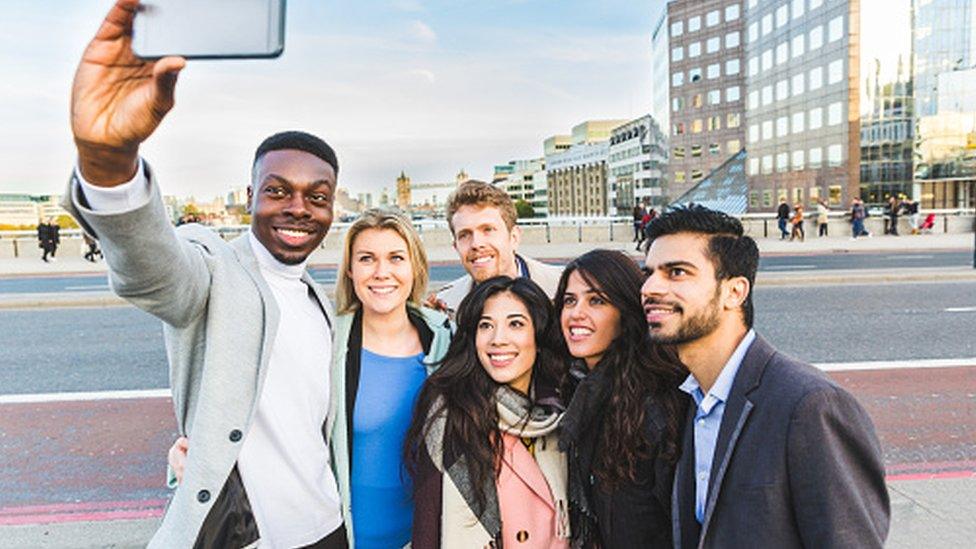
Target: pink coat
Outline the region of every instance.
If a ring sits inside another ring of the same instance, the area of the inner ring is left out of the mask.
[[[558,538],[556,534],[556,511],[552,494],[542,471],[534,458],[518,438],[513,435],[504,434],[504,453],[500,473],[496,482],[502,526],[502,534],[503,546],[507,548],[568,548],[568,540]]]

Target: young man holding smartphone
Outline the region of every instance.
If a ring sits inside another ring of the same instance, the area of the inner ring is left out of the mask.
[[[154,62],[139,59],[132,52],[132,27],[138,0],[118,0],[84,53],[72,86],[71,121],[79,162],[69,184],[65,204],[86,230],[101,241],[115,292],[163,321],[179,433],[192,437],[195,443],[187,458],[185,474],[149,547],[301,547],[334,548],[348,547],[325,426],[331,408],[329,370],[332,353],[331,304],[304,268],[309,255],[319,246],[330,228],[338,165],[334,151],[320,138],[301,132],[286,132],[266,138],[255,153],[249,199],[252,222],[250,232],[228,244],[211,231],[191,223],[175,230],[165,214],[157,181],[137,151],[173,106],[175,84],[185,59],[167,56]]]

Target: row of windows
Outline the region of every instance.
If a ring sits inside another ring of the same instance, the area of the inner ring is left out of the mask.
[[[747,110],[753,110],[770,105],[777,101],[783,101],[793,97],[797,97],[808,91],[812,92],[820,89],[824,86],[823,73],[823,67],[814,67],[805,73],[801,72],[789,78],[785,78],[777,82],[749,92],[746,104]],[[827,85],[837,84],[844,80],[844,59],[837,59],[827,65]]]
[[[758,55],[750,58],[747,63],[748,69],[748,76],[755,76],[762,72],[770,70],[775,66],[781,65],[801,56],[806,52],[812,52],[823,45],[823,37],[822,26],[816,26],[807,34],[801,34],[793,37],[792,41],[786,40],[779,43],[775,48],[768,48]],[[843,35],[842,31],[835,34],[832,29],[828,38],[828,42],[839,40]],[[834,20],[841,23],[840,28],[842,29],[843,15]],[[833,29],[833,21],[830,28]]]
[[[808,130],[813,131],[821,128],[824,124],[822,107],[815,107],[808,112],[804,111],[795,112],[790,116],[780,116],[775,121],[775,136],[774,132],[774,123],[772,119],[750,125],[747,132],[748,142],[751,143],[784,137],[790,134],[798,134]],[[836,102],[829,105],[827,109],[827,119],[826,123],[827,127],[838,125],[843,122],[843,102]]]
[[[780,199],[791,200],[790,203],[795,204],[804,202],[804,187],[794,187],[790,193],[790,189],[782,188],[776,190],[777,199],[774,204],[774,191],[770,189],[763,190],[761,195],[762,199],[762,207],[766,208],[770,208],[779,203]],[[833,185],[828,187],[828,192],[827,201],[829,206],[837,206],[841,205],[842,192],[842,186],[838,185]],[[809,200],[808,204],[812,207],[817,205],[821,197],[821,187],[809,187]],[[749,207],[753,209],[760,207],[760,191],[754,190],[749,192]]]
[[[736,58],[725,61],[725,75],[729,76],[738,75],[741,71],[740,60]],[[715,63],[707,66],[704,75],[707,79],[715,79],[722,75],[722,63]],[[696,67],[688,70],[687,75],[687,83],[695,83],[701,81],[703,75],[701,67]],[[672,87],[679,87],[685,84],[685,73],[682,71],[672,73]]]
[[[673,148],[672,157],[675,160],[681,160],[685,159],[687,154],[694,158],[703,156],[703,145],[699,144],[693,144],[689,146],[677,146]],[[741,148],[741,142],[737,139],[733,139],[726,142],[726,153],[730,155],[738,152]],[[708,154],[711,156],[722,156],[722,149],[720,143],[714,142],[708,145]]]
[[[718,52],[722,49],[722,38],[719,36],[714,36],[705,40],[705,54],[712,54]],[[740,31],[727,33],[724,38],[725,49],[730,49],[740,46]],[[702,55],[702,42],[692,42],[687,47],[687,54],[688,58],[696,58]],[[671,49],[671,60],[674,62],[682,61],[685,57],[685,46],[678,46]]]
[[[807,150],[796,150],[791,153],[783,152],[772,155],[765,155],[761,157],[751,157],[748,161],[747,173],[750,175],[771,174],[774,170],[779,173],[819,168],[824,165],[823,147],[814,147]],[[834,167],[841,166],[843,159],[843,147],[839,144],[833,144],[826,147],[826,160],[827,166]]]
[[[732,4],[724,7],[724,14],[726,22],[737,20],[740,16],[740,8],[739,4]],[[706,27],[712,27],[717,25],[721,22],[722,10],[713,10],[706,14],[704,20]],[[687,32],[698,32],[702,27],[702,16],[692,16],[687,21]],[[670,34],[672,38],[683,35],[685,31],[685,21],[676,21],[671,23]]]
[[[672,131],[673,135],[682,135],[688,132],[695,134],[701,133],[704,131],[716,131],[722,129],[723,115],[716,115],[701,119],[693,119],[690,124],[686,126],[685,122],[677,122],[673,124]],[[729,129],[738,128],[741,124],[741,117],[740,113],[727,113],[725,116],[725,127]]]
[[[800,19],[806,11],[812,11],[819,7],[823,4],[823,0],[809,0],[809,8],[805,10],[805,0],[793,0],[790,2],[786,2],[761,18],[761,26],[759,21],[750,25],[750,42],[755,41],[761,27],[762,36],[766,36],[774,30],[774,15],[775,17],[775,28],[778,29],[786,25],[790,19],[790,10],[792,6],[792,20]],[[757,0],[749,0],[748,7],[751,10],[757,6]],[[752,27],[757,27],[754,33]]]
[[[722,91],[719,89],[708,90],[707,94],[697,93],[692,95],[688,104],[693,108],[701,108],[703,105],[703,97],[707,99],[707,104],[711,106],[722,104]],[[741,99],[741,88],[738,86],[732,86],[725,89],[725,102],[734,102]],[[682,95],[681,97],[672,97],[672,112],[681,112],[686,106],[685,99]]]

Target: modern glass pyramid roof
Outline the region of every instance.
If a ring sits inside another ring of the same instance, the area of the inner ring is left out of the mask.
[[[672,201],[671,206],[682,205],[692,203],[730,214],[746,214],[748,203],[748,184],[745,173],[746,149],[742,149],[713,171],[698,184],[676,199]]]

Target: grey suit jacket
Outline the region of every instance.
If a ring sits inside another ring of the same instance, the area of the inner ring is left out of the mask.
[[[88,208],[76,179],[73,175],[63,204],[91,235],[98,237],[110,270],[110,285],[118,295],[163,321],[173,402],[179,432],[193,438],[183,480],[174,493],[161,525],[148,547],[168,548],[193,546],[201,526],[237,460],[243,442],[240,433],[247,433],[264,378],[279,317],[277,305],[259,270],[246,235],[227,244],[215,232],[197,225],[187,225],[174,230],[165,213],[159,187],[149,172],[152,201],[133,211],[117,214],[101,214]],[[327,296],[306,272],[303,279],[316,295],[331,325],[332,314]]]
[[[745,356],[733,384],[717,438],[703,523],[699,526],[694,514],[695,502],[693,406],[685,432],[682,456],[677,466],[672,501],[674,543],[676,548],[881,548],[888,533],[890,510],[880,446],[871,420],[855,399],[821,372],[775,351],[765,340],[758,336]]]

